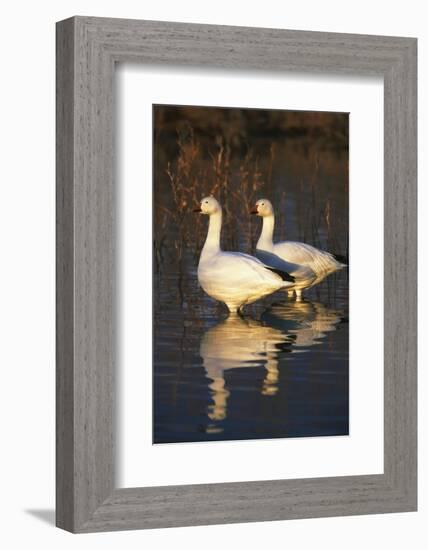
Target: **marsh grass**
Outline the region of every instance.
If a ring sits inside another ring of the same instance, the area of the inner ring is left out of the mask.
[[[273,200],[276,211],[275,239],[302,241],[331,252],[348,256],[348,161],[347,138],[338,125],[335,131],[329,126],[323,134],[313,129],[297,132],[297,118],[289,116],[293,137],[279,128],[262,129],[259,136],[251,130],[247,115],[237,116],[226,125],[220,115],[217,123],[204,112],[198,118],[193,111],[173,110],[173,117],[166,106],[160,115],[155,113],[154,142],[154,234],[155,300],[158,290],[167,291],[171,298],[180,302],[185,310],[195,311],[206,306],[222,308],[197,291],[196,269],[207,230],[207,217],[194,214],[193,210],[204,196],[213,195],[220,201],[223,211],[222,247],[226,250],[237,250],[252,254],[261,229],[261,220],[249,214],[256,200],[264,196]],[[325,283],[334,290],[334,277],[330,277]],[[311,115],[308,119],[312,123],[325,120]]]
[[[280,189],[273,190],[273,179],[278,168],[275,164],[275,144],[271,143],[267,154],[261,159],[253,148],[248,148],[243,155],[232,157],[230,145],[223,136],[216,136],[213,145],[205,150],[195,137],[191,126],[185,132],[177,132],[177,157],[166,161],[166,166],[160,167],[167,183],[162,194],[157,194],[155,206],[155,250],[157,262],[160,266],[164,259],[164,247],[173,247],[178,262],[182,257],[184,248],[194,251],[199,250],[206,235],[202,228],[206,222],[199,216],[192,215],[192,210],[205,195],[213,195],[221,202],[224,213],[222,241],[225,248],[241,248],[250,251],[254,246],[257,235],[256,222],[249,214],[256,200],[262,196],[277,195],[276,206],[276,230],[280,239],[285,239],[287,232],[287,212],[292,204],[297,211],[297,238],[321,248],[327,248],[346,256],[347,251],[337,234],[337,209],[334,205],[333,193],[320,193],[321,164],[319,151],[312,151],[306,158],[309,176],[300,178],[298,187],[287,191],[285,183]]]
[[[222,205],[224,213],[224,221],[222,238],[224,246],[228,248],[241,247],[251,248],[251,218],[249,214],[252,206],[269,179],[272,172],[271,160],[265,173],[261,169],[258,158],[252,149],[248,149],[242,158],[231,160],[231,146],[222,135],[216,136],[213,146],[204,151],[195,136],[192,128],[187,126],[186,131],[178,131],[176,140],[178,153],[175,159],[167,161],[164,171],[167,183],[166,192],[167,198],[163,194],[155,204],[155,253],[157,265],[159,269],[164,261],[164,248],[173,247],[178,262],[182,259],[184,248],[195,251],[199,250],[205,236],[201,226],[205,223],[200,216],[192,215],[192,209],[198,205],[203,196],[210,195],[215,196]]]

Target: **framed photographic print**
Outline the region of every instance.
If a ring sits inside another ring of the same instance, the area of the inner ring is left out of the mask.
[[[74,17],[57,24],[57,526],[73,532],[84,532],[408,511],[416,510],[416,39],[141,21]]]

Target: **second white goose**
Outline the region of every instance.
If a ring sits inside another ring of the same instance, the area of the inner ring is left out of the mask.
[[[260,216],[263,220],[262,231],[256,246],[256,256],[267,265],[284,269],[289,262],[296,267],[287,270],[295,277],[296,283],[293,289],[289,289],[289,296],[296,292],[296,297],[299,301],[302,296],[302,290],[317,284],[330,274],[346,266],[332,254],[318,249],[305,243],[299,242],[285,241],[273,244],[273,234],[275,219],[272,203],[267,199],[259,199],[250,213]]]
[[[198,279],[201,286],[206,293],[213,298],[226,304],[231,314],[239,313],[245,305],[250,304],[263,297],[281,289],[286,289],[294,284],[294,277],[284,271],[264,265],[260,260],[249,255],[237,252],[224,252],[220,246],[220,237],[222,221],[222,210],[218,201],[212,197],[205,197],[195,211],[209,216],[209,225],[207,237],[201,253],[198,268]]]

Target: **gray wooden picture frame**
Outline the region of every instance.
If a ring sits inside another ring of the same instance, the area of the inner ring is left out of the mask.
[[[358,35],[82,17],[74,17],[57,23],[57,404],[56,489],[57,526],[73,532],[86,532],[273,520],[361,514],[414,511],[417,507],[416,255],[417,75],[417,43],[415,38]],[[115,449],[114,416],[115,378],[115,210],[114,153],[114,71],[116,62],[126,62],[258,71],[330,72],[357,75],[381,75],[384,79],[384,249],[385,253],[384,372],[384,473],[375,475],[119,489],[114,486]]]

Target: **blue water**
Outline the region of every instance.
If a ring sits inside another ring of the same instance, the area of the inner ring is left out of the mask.
[[[209,298],[203,298],[201,307],[186,303],[172,312],[171,304],[176,301],[174,274],[161,283],[170,289],[157,313],[155,329],[154,378],[154,443],[263,438],[345,435],[349,432],[348,373],[348,322],[347,311],[348,279],[346,271],[332,276],[318,287],[301,303],[290,300],[282,293],[277,293],[255,306],[248,307],[244,319],[228,317],[223,308],[214,305]],[[194,274],[194,293],[201,293]]]

